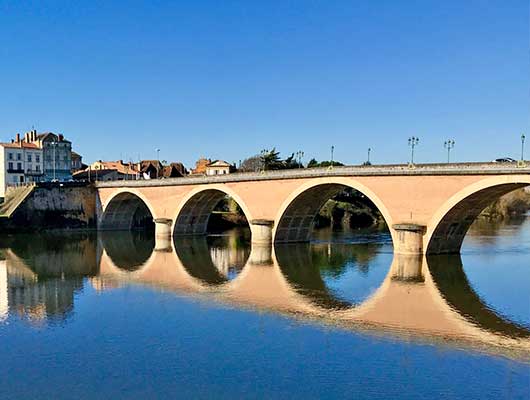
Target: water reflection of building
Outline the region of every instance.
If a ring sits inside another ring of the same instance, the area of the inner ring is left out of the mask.
[[[5,260],[1,260],[0,263],[0,322],[6,319],[8,315],[8,289],[7,272],[7,268]]]
[[[81,289],[83,284],[81,279],[74,280],[70,279],[65,280],[57,279],[47,280],[43,282],[36,280],[34,282],[20,281],[15,275],[14,279],[10,276],[8,280],[8,298],[9,312],[14,313],[27,318],[32,321],[48,320],[59,321],[66,319],[69,314],[73,311],[74,300],[74,296],[77,291]]]
[[[40,280],[38,275],[27,263],[12,252],[9,248],[6,252],[7,292],[8,296],[7,301],[9,314],[19,315],[28,319],[34,322],[43,322],[48,319],[55,321],[64,320],[73,308],[73,301],[74,293],[82,287],[82,280],[78,280],[64,279],[60,277],[50,278]]]
[[[220,274],[226,277],[231,277],[238,273],[244,266],[248,258],[249,252],[248,246],[239,243],[237,235],[220,236],[210,243],[209,250],[210,256],[214,266],[216,267]]]
[[[46,321],[57,322],[64,321],[73,311],[75,294],[83,288],[83,277],[96,275],[97,265],[95,241],[85,237],[78,238],[69,236],[69,240],[58,238],[50,245],[44,245],[37,240],[28,250],[26,240],[17,238],[11,243],[11,247],[4,249],[5,258],[0,265],[0,319],[5,318],[10,314],[21,316],[35,323],[42,323]]]

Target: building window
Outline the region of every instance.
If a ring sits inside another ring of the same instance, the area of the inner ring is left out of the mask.
[[[36,165],[35,169],[38,173],[40,170],[40,165]]]
[[[35,154],[35,158],[36,162],[40,162],[40,155],[37,154],[36,156]]]
[[[17,163],[17,170],[22,170],[22,163],[18,162],[20,163]]]
[[[27,160],[28,162],[32,162],[32,155],[31,154],[27,154]]]
[[[13,153],[8,153],[8,158],[9,160],[13,160]]]
[[[13,162],[9,162],[8,164],[8,168],[9,170],[13,170]]]
[[[21,153],[17,153],[17,161],[21,160]]]

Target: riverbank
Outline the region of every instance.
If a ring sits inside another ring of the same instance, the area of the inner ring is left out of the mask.
[[[530,211],[530,192],[527,187],[507,194],[503,196],[489,206],[480,214],[479,218],[491,220],[500,220],[523,216]]]

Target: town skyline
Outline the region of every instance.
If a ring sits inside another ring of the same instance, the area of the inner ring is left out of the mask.
[[[363,162],[370,147],[374,163],[401,163],[409,161],[408,137],[419,137],[417,163],[445,161],[444,141],[454,140],[453,161],[488,161],[501,157],[519,158],[520,135],[528,132],[528,77],[527,2],[495,3],[428,2],[418,5],[395,3],[374,6],[367,2],[307,3],[303,8],[286,3],[249,4],[238,2],[222,5],[208,2],[156,5],[134,1],[125,9],[120,2],[79,6],[57,3],[0,5],[4,15],[0,29],[5,39],[0,79],[5,94],[0,100],[2,112],[1,141],[32,129],[62,133],[71,139],[87,161],[154,159],[159,148],[161,159],[181,161],[189,167],[201,156],[235,162],[258,153],[262,149],[275,147],[285,157],[302,149],[306,161],[329,159],[330,147],[335,145],[335,158],[348,165]]]

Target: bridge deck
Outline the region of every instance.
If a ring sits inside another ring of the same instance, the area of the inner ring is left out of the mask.
[[[526,162],[526,167],[521,167],[514,163],[463,163],[441,164],[417,164],[412,167],[406,164],[392,165],[350,166],[327,168],[311,168],[271,171],[240,173],[234,173],[226,175],[208,176],[191,176],[179,178],[155,179],[151,180],[105,181],[96,182],[97,187],[103,188],[122,187],[174,186],[187,185],[195,185],[215,183],[242,182],[308,178],[333,177],[378,176],[457,175],[525,175],[530,174],[530,162]]]

